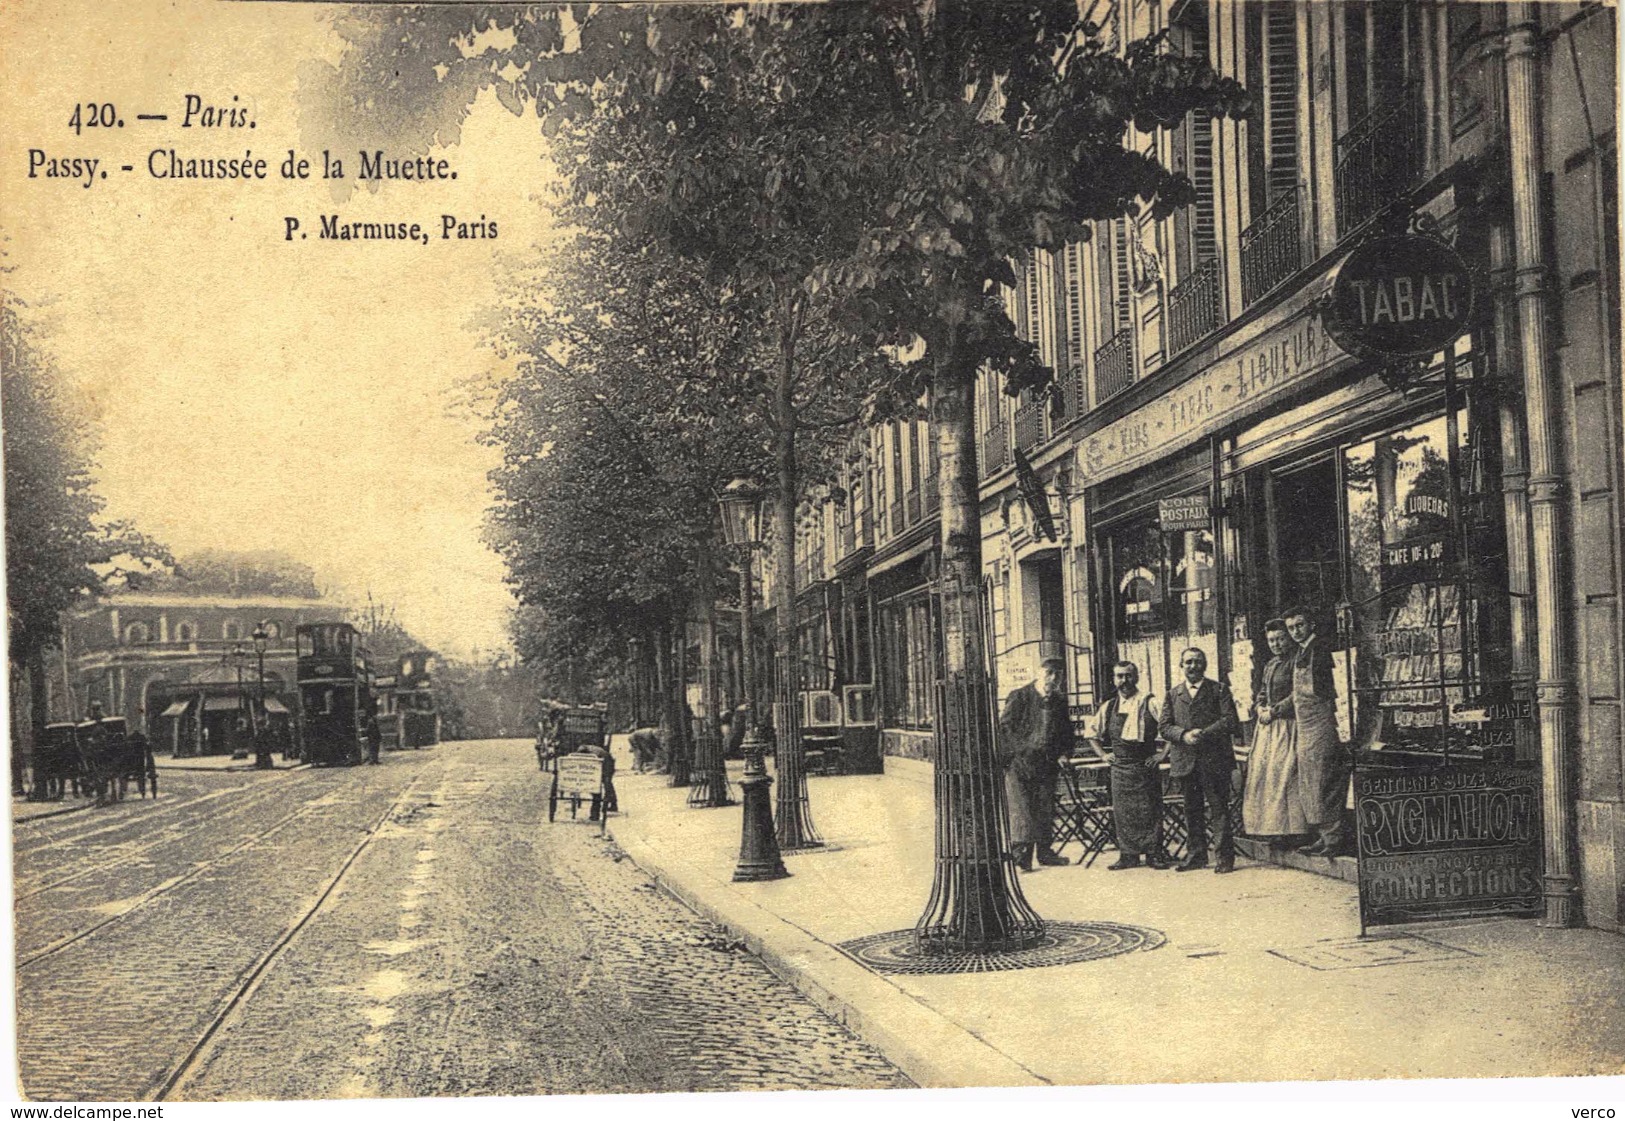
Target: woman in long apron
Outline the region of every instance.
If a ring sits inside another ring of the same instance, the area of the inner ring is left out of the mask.
[[[1308,832],[1308,824],[1301,796],[1295,738],[1293,656],[1296,650],[1281,619],[1270,619],[1265,625],[1266,639],[1274,656],[1265,668],[1257,701],[1257,716],[1243,799],[1243,824],[1249,836],[1277,841]]]

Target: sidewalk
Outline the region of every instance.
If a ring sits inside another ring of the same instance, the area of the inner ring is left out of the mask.
[[[875,974],[836,947],[842,941],[914,926],[931,886],[933,831],[931,770],[926,764],[887,758],[887,775],[811,779],[810,805],[829,850],[787,855],[788,879],[758,884],[731,883],[740,838],[741,809],[691,809],[662,776],[634,776],[623,764],[616,778],[623,814],[610,818],[609,831],[635,862],[701,913],[724,925],[820,1006],[876,1045],[923,1087],[1615,1074],[1625,1070],[1625,939],[1597,930],[1547,930],[1528,920],[1489,920],[1381,930],[1360,941],[1356,888],[1344,881],[1242,859],[1235,874],[1107,871],[1105,865],[1043,869],[1022,878],[1028,899],[1046,920],[1108,920],[1153,928],[1167,936],[1163,946],[1073,965],[954,975]]]

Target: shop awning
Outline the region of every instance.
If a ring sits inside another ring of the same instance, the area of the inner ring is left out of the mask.
[[[239,697],[223,696],[213,696],[205,698],[204,711],[209,712],[238,710],[243,707],[242,701]]]
[[[190,698],[185,698],[172,702],[160,715],[161,718],[176,718],[181,716],[188,710],[190,703]]]
[[[285,715],[291,715],[290,711],[276,696],[266,696],[263,703],[265,712]]]

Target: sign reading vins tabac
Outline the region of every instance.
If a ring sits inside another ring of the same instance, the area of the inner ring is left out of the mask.
[[[1490,915],[1530,915],[1542,912],[1542,865],[1539,773],[1532,765],[1480,763],[1419,769],[1357,769],[1354,778],[1355,816],[1358,840],[1359,894],[1362,926]]]
[[[1450,245],[1436,237],[1419,234],[1376,237],[1357,246],[1338,266],[1324,313],[1325,330],[1340,347],[1356,356],[1377,360],[1404,360],[1430,357],[1455,342],[1471,325],[1475,302],[1475,284],[1467,265]]]

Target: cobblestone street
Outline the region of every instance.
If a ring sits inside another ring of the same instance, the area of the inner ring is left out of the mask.
[[[723,935],[660,891],[591,826],[562,820],[551,827],[529,744],[491,740],[386,756],[382,768],[178,776],[159,801],[21,823],[16,828],[19,1061],[25,1091],[37,1100],[306,1098],[907,1086],[908,1079]]]

